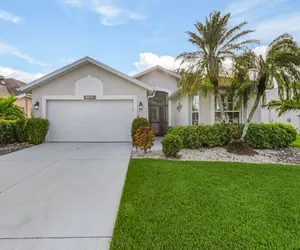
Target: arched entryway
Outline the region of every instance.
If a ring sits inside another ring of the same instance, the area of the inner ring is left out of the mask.
[[[148,101],[149,107],[149,119],[151,127],[156,131],[156,135],[161,136],[162,136],[167,132],[168,124],[168,97],[168,93],[161,91],[156,91],[155,96],[151,98],[149,98],[149,103]]]

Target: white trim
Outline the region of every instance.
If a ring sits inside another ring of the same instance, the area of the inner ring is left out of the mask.
[[[185,104],[186,108],[186,125],[190,125],[190,121],[189,116],[190,115],[189,112],[190,108],[189,110],[189,105],[190,101],[188,100],[190,99],[187,94],[185,98],[186,100]]]
[[[213,93],[211,96],[211,113],[210,117],[211,117],[210,125],[216,124],[215,123],[215,96]]]
[[[55,78],[63,74],[68,72],[85,64],[90,63],[106,70],[109,72],[114,74],[137,85],[147,89],[153,91],[153,87],[132,77],[117,70],[96,60],[89,57],[85,57],[73,63],[72,63],[57,70],[38,79],[30,83],[19,88],[20,91],[28,91],[33,89],[45,83],[50,81]]]
[[[66,100],[64,101],[73,100],[77,100],[84,101],[84,97],[79,96],[65,95],[43,95],[42,98],[42,116],[43,118],[47,118],[47,101],[52,100],[62,100],[60,101]],[[96,98],[95,101],[108,100],[132,100],[133,102],[133,107],[134,117],[137,117],[138,108],[137,105],[137,96],[131,95],[104,95]]]
[[[181,77],[180,75],[173,72],[159,65],[157,65],[153,67],[139,73],[133,76],[135,78],[137,78],[147,74],[155,70],[160,70],[178,79],[182,78]]]
[[[170,100],[168,100],[168,126],[172,126],[172,107],[171,109],[172,101]]]
[[[169,99],[171,99],[175,98],[179,95],[181,91],[178,89],[174,91],[173,91],[169,97]]]
[[[26,98],[30,98],[31,99],[32,98],[31,94],[30,94],[25,93],[21,94],[15,97],[19,98],[17,99]]]

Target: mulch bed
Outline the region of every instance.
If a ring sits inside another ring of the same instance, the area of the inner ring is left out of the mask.
[[[25,149],[26,148],[32,147],[33,145],[26,142],[22,143],[15,143],[3,145],[0,145],[0,156],[4,155],[21,150]]]

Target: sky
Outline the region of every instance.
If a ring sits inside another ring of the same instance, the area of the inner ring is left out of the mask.
[[[185,51],[195,51],[194,47],[188,43],[188,37],[185,31],[195,31],[194,24],[198,21],[203,22],[211,11],[231,12],[230,26],[244,21],[248,22],[247,28],[256,30],[250,37],[261,40],[261,44],[253,48],[257,54],[264,53],[267,44],[271,42],[275,37],[284,33],[291,33],[296,41],[300,42],[300,0],[212,0],[208,1],[194,0],[177,1],[171,0],[14,0],[0,0],[0,75],[17,78],[27,83],[85,56],[89,56],[118,70],[131,75],[142,71],[156,65],[160,65],[169,69],[178,68],[179,62],[175,60],[176,56]]]

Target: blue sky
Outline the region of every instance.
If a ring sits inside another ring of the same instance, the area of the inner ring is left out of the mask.
[[[28,82],[80,58],[88,55],[125,73],[133,74],[158,64],[173,70],[179,65],[173,60],[180,52],[194,50],[188,43],[185,31],[194,29],[193,24],[197,21],[202,21],[211,11],[218,10],[232,13],[232,25],[244,21],[249,21],[248,27],[258,30],[252,36],[261,40],[261,45],[256,49],[257,53],[263,53],[265,46],[275,37],[285,32],[291,33],[297,41],[300,41],[300,0],[239,0],[212,0],[208,1],[190,0],[183,1],[165,0],[55,0],[1,0],[0,11],[0,75],[11,76]]]

